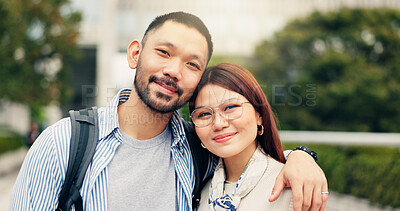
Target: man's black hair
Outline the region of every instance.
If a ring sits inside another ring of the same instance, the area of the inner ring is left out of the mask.
[[[198,31],[206,38],[208,47],[208,61],[210,60],[213,50],[213,44],[211,38],[211,36],[207,28],[203,22],[197,16],[187,13],[183,12],[179,11],[181,12],[174,12],[162,15],[157,17],[152,21],[148,27],[145,32],[142,40],[142,44],[144,45],[146,41],[146,37],[149,32],[157,29],[163,25],[166,21],[172,21],[183,24],[187,26],[195,29]]]

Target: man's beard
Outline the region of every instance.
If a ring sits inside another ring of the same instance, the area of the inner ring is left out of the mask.
[[[182,107],[191,96],[187,96],[187,98],[182,98],[183,90],[178,87],[175,81],[168,77],[159,78],[155,76],[151,76],[148,80],[146,85],[146,79],[143,78],[143,70],[141,66],[140,57],[138,63],[136,70],[136,73],[134,81],[135,90],[141,100],[152,110],[158,113],[166,114],[174,111]],[[170,101],[172,97],[159,92],[155,93],[157,95],[152,97],[150,91],[149,87],[150,83],[155,82],[155,81],[163,83],[169,86],[173,86],[177,90],[178,94],[178,99],[173,102]],[[170,102],[164,104],[161,102]]]

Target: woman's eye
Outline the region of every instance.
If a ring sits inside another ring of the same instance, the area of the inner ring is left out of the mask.
[[[231,110],[239,107],[239,105],[235,104],[231,104],[226,106],[225,105],[224,111]]]
[[[196,64],[192,62],[189,62],[188,64],[193,67],[199,70],[200,70],[200,67]]]
[[[201,118],[207,118],[211,116],[211,113],[207,112],[202,112],[204,113],[201,113],[196,117]]]

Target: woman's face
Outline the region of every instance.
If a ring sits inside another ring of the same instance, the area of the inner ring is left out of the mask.
[[[203,87],[196,98],[195,104],[195,108],[210,107],[213,109],[214,117],[210,124],[203,127],[196,126],[195,129],[198,136],[209,151],[218,156],[224,158],[228,158],[239,155],[241,157],[244,155],[251,156],[254,152],[256,148],[257,125],[261,125],[261,118],[252,105],[245,97],[237,93],[217,85],[210,84]],[[233,108],[242,106],[241,115],[235,119],[227,119],[238,116],[236,114],[229,117]],[[205,115],[211,116],[211,114],[203,112],[201,118]],[[220,113],[225,113],[226,118]]]

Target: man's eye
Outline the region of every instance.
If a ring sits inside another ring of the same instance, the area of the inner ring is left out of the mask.
[[[193,67],[199,70],[200,70],[200,67],[196,64],[192,62],[189,62],[188,64]]]
[[[161,49],[157,49],[157,51],[161,53],[169,56],[169,53],[166,51]]]

